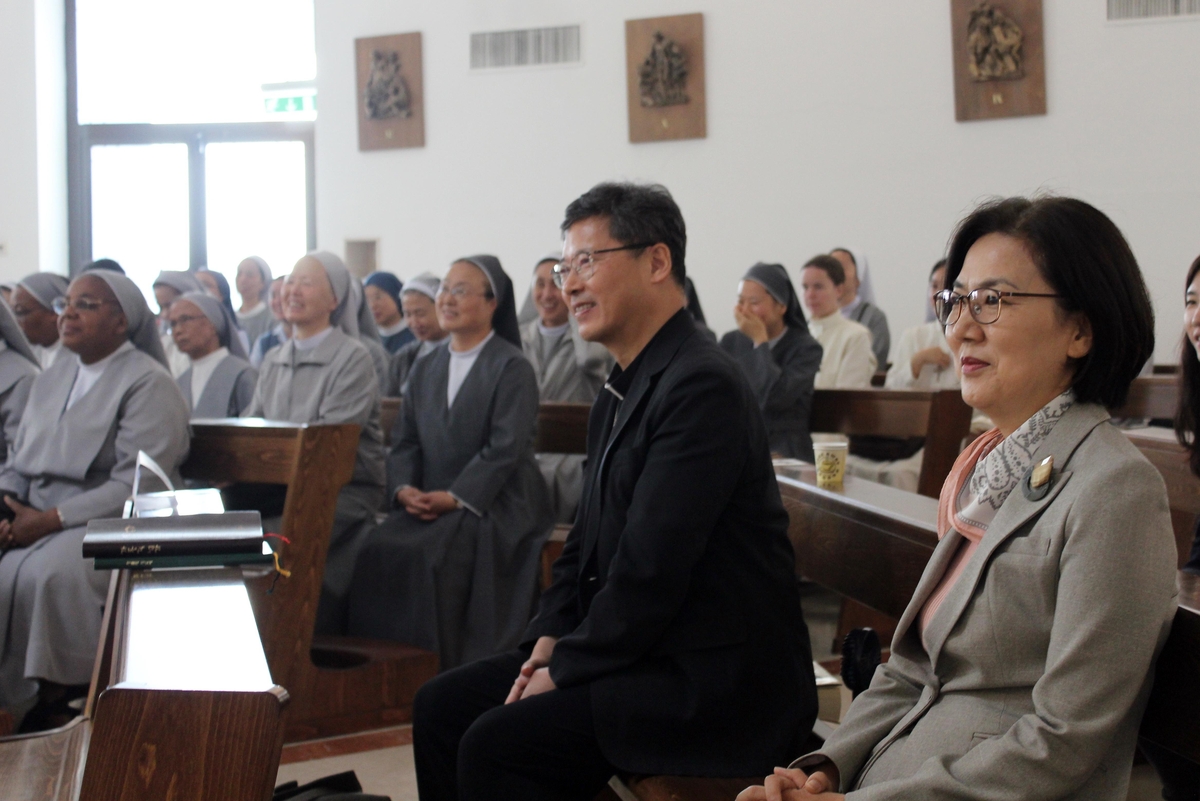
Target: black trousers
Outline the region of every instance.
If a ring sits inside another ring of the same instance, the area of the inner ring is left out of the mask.
[[[472,801],[476,799],[533,801],[553,799],[591,801],[616,771],[600,751],[594,732],[589,686],[583,686],[557,690],[503,705],[527,655],[524,651],[511,651],[445,672],[421,687],[414,700],[413,739],[419,796],[422,801]]]

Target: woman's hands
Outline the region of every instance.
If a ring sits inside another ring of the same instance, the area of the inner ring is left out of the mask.
[[[548,665],[558,638],[543,636],[538,639],[529,659],[523,664],[505,703],[512,703],[526,697],[557,689],[548,672]]]
[[[938,347],[934,346],[917,352],[912,359],[910,365],[914,379],[919,378],[921,371],[925,365],[932,365],[939,369],[945,369],[951,365],[951,356]]]
[[[23,504],[11,497],[5,497],[4,501],[15,514],[13,521],[0,521],[0,548],[15,548],[28,547],[44,537],[62,530],[61,521],[56,508],[40,511]]]
[[[756,346],[766,343],[769,339],[767,327],[761,318],[753,314],[743,311],[740,304],[734,307],[735,320],[740,331],[746,336],[751,339]]]
[[[844,799],[844,795],[833,792],[840,786],[838,769],[833,763],[828,761],[816,766],[820,769],[808,774],[799,769],[775,768],[773,774],[765,778],[764,785],[749,787],[737,796],[736,801],[833,801],[837,799]]]
[[[451,494],[445,491],[435,491],[427,493],[411,486],[404,486],[396,492],[396,499],[408,513],[421,520],[428,521],[436,520],[440,516],[458,508],[458,503]]]

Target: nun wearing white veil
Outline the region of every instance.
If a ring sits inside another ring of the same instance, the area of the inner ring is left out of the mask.
[[[836,248],[829,253],[841,263],[847,278],[842,286],[841,311],[843,317],[867,327],[872,336],[872,351],[876,357],[878,369],[886,369],[890,347],[890,333],[886,315],[876,304],[867,258],[861,252],[845,248]]]
[[[6,460],[23,414],[34,378],[40,371],[38,358],[23,333],[12,311],[4,304],[0,304],[0,462]]]
[[[172,334],[177,348],[188,356],[191,366],[176,380],[190,408],[192,419],[238,417],[251,403],[256,388],[258,372],[248,360],[237,332],[237,326],[222,303],[204,292],[192,292],[181,296],[172,303],[169,313]]]
[[[82,274],[70,284],[60,319],[61,338],[68,351],[33,380],[27,407],[38,412],[23,415],[8,462],[0,471],[0,488],[14,519],[0,523],[0,622],[5,647],[0,655],[0,706],[23,711],[41,689],[43,704],[36,708],[31,729],[65,711],[49,704],[55,698],[62,703],[64,686],[85,686],[90,681],[109,576],[80,557],[81,544],[89,519],[120,516],[124,501],[130,496],[138,451],[145,451],[175,479],[189,448],[188,407],[167,369],[153,316],[139,288],[124,275],[100,269]]]
[[[454,261],[438,293],[437,308],[441,327],[450,333],[451,342],[418,359],[412,367],[388,457],[388,486],[393,512],[371,533],[361,552],[350,591],[349,634],[394,640],[437,651],[443,671],[516,646],[534,608],[542,546],[553,524],[553,510],[533,450],[539,403],[537,379],[522,351],[511,281],[495,257],[482,254]]]
[[[254,399],[242,415],[299,423],[354,424],[362,426],[352,480],[340,490],[326,559],[322,594],[318,608],[316,631],[321,634],[343,633],[345,600],[361,542],[372,525],[383,498],[384,454],[380,420],[380,390],[373,359],[358,335],[361,289],[337,255],[324,251],[310,253],[298,261],[285,282],[283,305],[285,319],[292,325],[293,337],[267,354],[262,363]]]

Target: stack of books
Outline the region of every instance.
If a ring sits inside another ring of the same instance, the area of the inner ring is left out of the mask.
[[[93,559],[96,570],[129,569],[145,570],[153,569],[264,565],[273,564],[273,554],[268,541],[264,538],[259,512],[252,511],[163,517],[100,519],[90,521],[82,546],[82,557]]]

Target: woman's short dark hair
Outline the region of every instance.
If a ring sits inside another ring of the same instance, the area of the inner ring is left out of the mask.
[[[1179,376],[1179,399],[1174,426],[1178,441],[1190,452],[1190,466],[1193,473],[1200,476],[1200,442],[1197,442],[1197,426],[1200,421],[1200,361],[1185,329],[1181,346],[1181,366]],[[1184,286],[1185,297],[1188,290],[1200,269],[1200,257],[1196,257],[1188,271]]]
[[[1016,197],[986,202],[961,222],[953,235],[947,260],[946,287],[952,287],[973,244],[984,236],[995,233],[1012,237],[1024,243],[1044,280],[1055,290],[1059,307],[1069,313],[1082,313],[1091,324],[1092,344],[1090,352],[1077,363],[1072,385],[1077,400],[1117,408],[1124,404],[1131,383],[1154,351],[1154,317],[1150,297],[1130,246],[1114,223],[1098,209],[1078,199],[1048,196],[1031,199]]]
[[[844,284],[846,279],[845,275],[845,271],[842,265],[835,257],[825,254],[821,254],[811,258],[805,263],[801,269],[812,268],[819,269],[827,273],[835,286],[840,286]]]
[[[607,218],[610,236],[625,245],[641,243],[665,244],[671,253],[673,278],[680,287],[684,286],[686,276],[685,257],[687,234],[682,213],[668,190],[663,185],[604,182],[593,187],[567,206],[561,229],[564,233],[575,223],[594,217]]]

